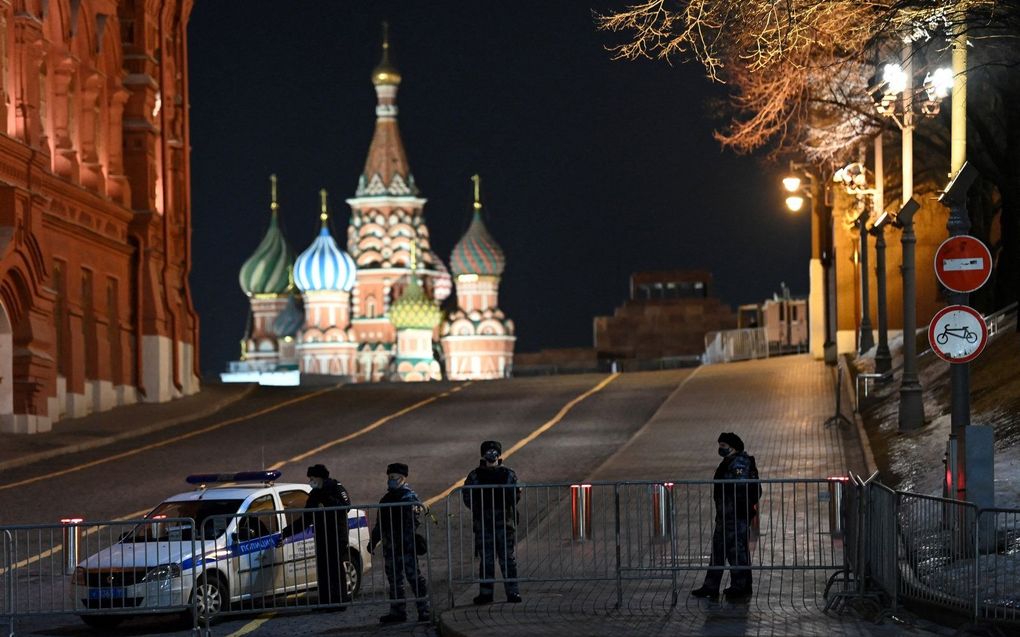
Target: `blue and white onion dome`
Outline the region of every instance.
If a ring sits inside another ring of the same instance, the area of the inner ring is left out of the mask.
[[[320,216],[322,224],[319,234],[309,247],[297,257],[294,267],[294,281],[298,288],[304,292],[327,291],[350,291],[355,284],[357,268],[352,257],[339,247],[329,231],[326,198],[326,190],[320,191],[322,202],[322,210]]]

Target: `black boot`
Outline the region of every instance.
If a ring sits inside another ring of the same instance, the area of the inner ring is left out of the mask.
[[[489,604],[493,602],[493,593],[482,593],[477,596],[473,598],[473,605],[484,605]]]
[[[692,591],[691,594],[693,597],[702,598],[718,598],[719,594],[718,589],[713,589],[703,585],[703,586],[699,588]]]
[[[407,619],[406,613],[402,614],[392,610],[389,613],[379,618],[379,622],[382,624],[388,624],[401,623],[406,621]]]

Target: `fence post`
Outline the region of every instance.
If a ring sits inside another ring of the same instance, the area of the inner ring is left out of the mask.
[[[981,540],[981,510],[975,509],[974,548],[974,576],[973,617],[975,624],[979,619],[980,590],[980,575],[981,571],[980,564],[981,552],[980,554]],[[993,519],[993,525],[995,524]]]
[[[3,567],[6,586],[6,598],[5,602],[9,628],[9,637],[15,637],[15,622],[14,595],[13,560],[14,544],[12,534],[10,530],[4,530],[4,555],[5,557]]]
[[[572,536],[574,541],[590,539],[592,511],[591,512],[592,489],[592,484],[571,484],[572,508]]]
[[[853,424],[842,414],[841,407],[842,383],[842,374],[843,368],[837,365],[836,371],[837,375],[835,402],[835,414],[824,422],[824,427],[843,424],[849,425]]]
[[[446,498],[446,515],[447,537],[447,546],[448,596],[449,608],[453,609],[455,602],[455,595],[453,583],[453,560],[452,531],[451,527],[452,521],[452,515],[450,511],[450,503],[457,491],[455,488]]]
[[[79,561],[80,532],[82,531],[78,525],[83,522],[83,518],[63,518],[60,521],[63,526],[63,549],[65,557],[65,575],[72,575]]]
[[[616,578],[616,609],[622,608],[622,580],[621,563],[622,559],[621,554],[621,524],[619,482],[614,483],[614,513],[615,535]]]

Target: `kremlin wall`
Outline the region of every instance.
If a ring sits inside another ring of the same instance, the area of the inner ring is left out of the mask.
[[[490,379],[509,377],[513,366],[514,324],[498,307],[498,291],[505,264],[504,254],[483,223],[479,176],[474,177],[474,199],[471,225],[450,254],[449,269],[432,249],[423,209],[425,204],[411,172],[397,123],[397,94],[402,76],[389,61],[388,42],[384,40],[382,60],[371,75],[377,98],[375,130],[354,196],[346,200],[351,209],[344,250],[332,233],[327,193],[321,190],[320,233],[297,257],[280,229],[276,178],[272,176],[268,231],[241,269],[238,283],[250,301],[250,318],[243,340],[241,360],[230,363],[228,372],[220,375],[225,382],[259,382],[263,384],[298,384],[302,375],[342,376],[354,382]],[[445,316],[439,305],[456,292],[456,307]]]

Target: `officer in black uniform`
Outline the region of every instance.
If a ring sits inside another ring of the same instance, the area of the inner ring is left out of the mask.
[[[503,488],[466,488],[462,490],[464,504],[472,511],[475,551],[480,560],[478,577],[482,580],[495,578],[494,557],[498,557],[504,580],[504,586],[507,602],[521,603],[517,579],[517,568],[515,550],[515,535],[517,520],[517,504],[520,498],[520,489],[516,487],[517,477],[513,470],[503,465],[501,455],[502,447],[499,441],[485,441],[480,446],[481,459],[478,467],[471,471],[465,481],[465,487],[480,485],[491,485]],[[476,606],[493,602],[494,583],[482,581],[480,585],[480,593],[472,600]]]
[[[349,552],[349,539],[348,508],[330,511],[305,512],[282,531],[278,546],[282,545],[287,538],[299,534],[308,526],[313,526],[315,540],[318,594],[319,604],[337,604],[349,602],[351,598],[347,583],[346,562]],[[350,507],[352,502],[348,492],[342,484],[329,477],[329,472],[323,464],[317,464],[308,468],[307,473],[312,490],[308,495],[304,508],[311,509]]]
[[[756,506],[761,492],[755,460],[744,451],[744,443],[736,433],[726,432],[718,437],[719,453],[723,458],[714,475],[714,480],[744,480],[748,483],[715,483],[713,489],[716,514],[710,566],[724,566],[728,562],[731,567],[749,567],[751,563],[749,548],[749,529],[751,521],[756,513]],[[731,568],[730,587],[722,591],[727,599],[736,601],[749,599],[752,593],[752,575],[749,569]],[[690,593],[696,597],[718,598],[723,570],[707,570],[703,585]]]
[[[377,544],[382,543],[384,561],[391,605],[389,613],[380,617],[380,623],[386,624],[406,621],[404,578],[413,589],[419,621],[430,621],[430,612],[426,579],[419,568],[416,553],[416,532],[421,523],[420,514],[424,508],[418,496],[407,483],[408,465],[401,463],[393,463],[387,466],[387,492],[380,500],[380,504],[390,504],[394,505],[379,508],[370,539],[369,552],[373,554]]]

